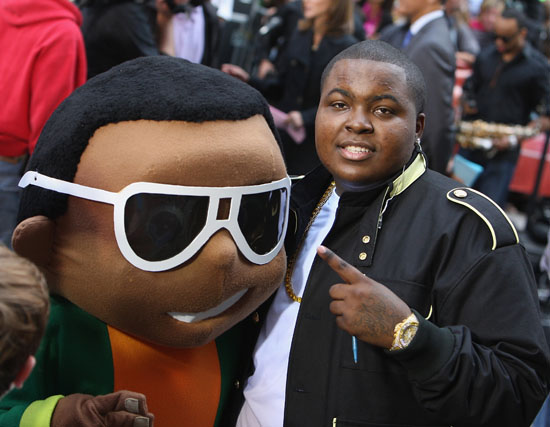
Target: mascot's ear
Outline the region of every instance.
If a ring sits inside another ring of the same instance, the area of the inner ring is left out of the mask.
[[[17,225],[12,237],[12,245],[16,253],[30,260],[38,266],[42,268],[48,265],[50,258],[54,235],[55,223],[50,219],[45,216],[35,216],[26,219]]]

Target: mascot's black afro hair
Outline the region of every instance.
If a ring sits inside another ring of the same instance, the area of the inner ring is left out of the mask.
[[[123,63],[93,78],[72,93],[54,112],[43,129],[27,169],[67,181],[73,181],[80,158],[96,130],[110,123],[139,120],[200,122],[223,120],[243,120],[256,115],[263,115],[281,147],[280,140],[267,103],[260,93],[248,85],[218,70],[177,58],[165,56],[153,56],[140,58]],[[44,215],[52,219],[64,214],[68,196],[30,186],[23,190],[19,213],[19,222],[34,215]]]

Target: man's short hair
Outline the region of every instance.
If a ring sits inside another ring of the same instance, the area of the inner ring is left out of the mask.
[[[516,20],[518,27],[519,31],[520,30],[529,26],[527,18],[524,13],[516,8],[510,8],[506,9],[502,12],[501,17],[507,19],[512,19]]]
[[[412,98],[415,104],[417,114],[423,112],[424,106],[426,102],[426,86],[424,78],[420,70],[404,53],[385,42],[377,40],[367,40],[354,44],[341,52],[331,60],[324,70],[321,79],[321,89],[335,64],[340,61],[346,59],[353,60],[357,59],[388,63],[398,66],[404,70],[406,77],[406,81]]]
[[[267,102],[260,93],[249,85],[221,71],[181,59],[167,56],[152,56],[139,58],[126,62],[92,78],[72,93],[54,112],[44,127],[27,168],[58,179],[73,181],[82,154],[96,130],[110,123],[141,120],[164,121],[182,121],[199,123],[222,120],[235,121],[244,120],[256,115],[263,115],[277,142],[281,145]],[[65,213],[67,205],[67,195],[44,190],[34,185],[23,189],[18,218],[18,222],[38,214],[54,219]],[[194,143],[205,144],[205,139]],[[159,149],[152,143],[151,150]]]
[[[24,365],[28,357],[36,353],[46,327],[49,310],[49,298],[45,278],[34,264],[16,254],[4,246],[0,245],[0,395],[6,392]]]

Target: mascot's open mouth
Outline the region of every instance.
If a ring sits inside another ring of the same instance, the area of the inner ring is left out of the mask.
[[[213,317],[221,313],[226,310],[233,305],[246,293],[248,289],[243,289],[217,306],[213,308],[203,312],[195,313],[190,313],[168,312],[170,316],[179,321],[187,323],[191,323],[203,320],[208,318]]]

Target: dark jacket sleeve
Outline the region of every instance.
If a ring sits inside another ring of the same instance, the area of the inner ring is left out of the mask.
[[[262,79],[255,76],[251,76],[248,82],[251,86],[258,90],[265,97],[269,99],[275,99],[279,98],[284,87],[284,72],[280,71],[275,74],[270,74]]]
[[[436,413],[453,425],[514,426],[529,426],[548,393],[548,381],[550,374],[548,349],[541,323],[535,283],[528,260],[522,247],[517,244],[496,249],[480,259],[438,297],[435,305],[437,326],[425,320],[421,321],[418,336],[405,351],[390,353],[406,366],[417,398],[425,408]]]
[[[478,59],[473,63],[472,73],[465,81],[463,87],[463,96],[469,99],[475,99],[475,94],[479,89],[481,83],[480,79],[481,73],[480,67],[480,63]]]

